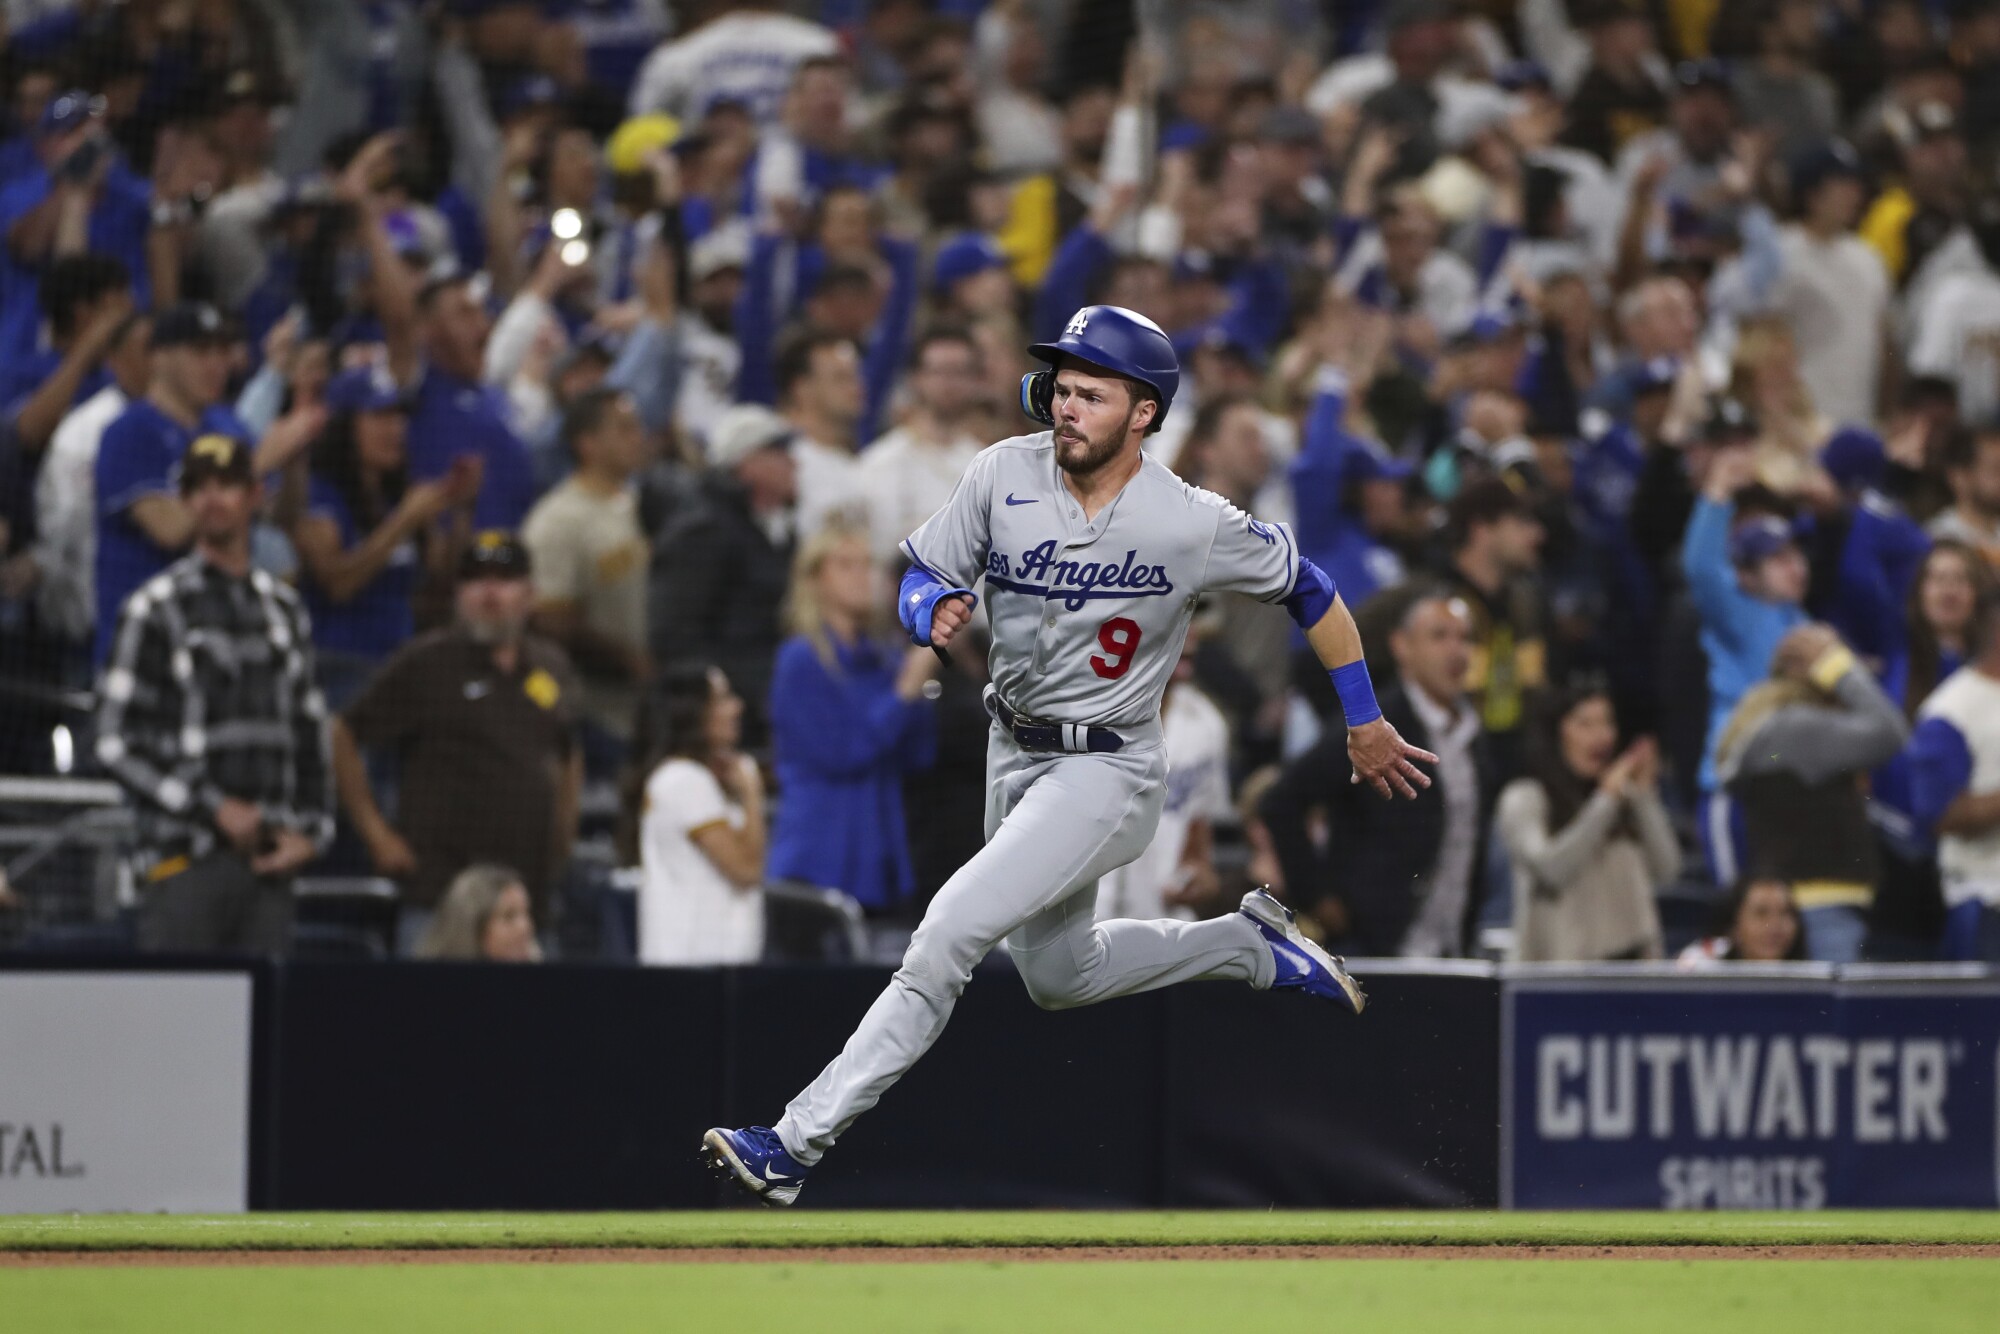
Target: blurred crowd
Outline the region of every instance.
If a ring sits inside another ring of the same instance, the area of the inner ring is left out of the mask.
[[[525,959],[564,949],[585,903],[625,886],[633,920],[588,948],[666,964],[755,960],[768,949],[766,886],[835,889],[884,930],[907,924],[983,837],[984,647],[975,632],[942,658],[888,634],[899,541],[944,501],[981,447],[1020,433],[1025,347],[1095,301],[1151,316],[1179,349],[1182,389],[1151,449],[1182,477],[1293,531],[1358,614],[1387,717],[1441,762],[1422,801],[1385,803],[1350,784],[1337,701],[1281,610],[1225,597],[1203,606],[1163,709],[1172,787],[1154,847],[1099,889],[1106,916],[1207,915],[1266,882],[1347,954],[1571,960],[2000,959],[2000,0],[409,0],[8,0],[0,184],[0,665],[9,699],[0,769],[107,773],[137,809],[135,934],[146,949],[286,948],[301,876],[384,876],[397,886],[400,953]],[[50,757],[46,713],[87,690],[95,712],[79,755]]]

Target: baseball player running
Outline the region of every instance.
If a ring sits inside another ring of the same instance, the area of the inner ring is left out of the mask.
[[[1082,308],[1055,342],[1029,348],[1049,368],[1023,378],[1023,410],[1052,429],[991,445],[971,464],[950,502],[901,545],[911,564],[898,595],[901,620],[916,643],[943,647],[964,627],[977,600],[971,586],[984,574],[992,629],[986,844],[935,896],[897,971],[839,1054],[769,1128],[709,1129],[702,1143],[710,1165],[768,1203],[790,1205],[820,1158],[938,1039],[975,964],[1004,939],[1029,994],[1042,1008],[1065,1009],[1194,979],[1230,979],[1333,999],[1359,1014],[1365,998],[1342,964],[1299,932],[1290,911],[1262,889],[1245,896],[1239,912],[1210,922],[1092,920],[1096,880],[1139,855],[1154,835],[1166,785],[1159,707],[1200,594],[1229,590],[1286,606],[1331,674],[1347,721],[1354,780],[1411,799],[1430,781],[1413,763],[1437,758],[1406,744],[1377,708],[1356,626],[1327,575],[1300,555],[1287,527],[1257,521],[1213,494],[1189,485],[1142,451],[1142,437],[1158,430],[1179,385],[1177,358],[1165,333],[1148,319],[1117,306]]]

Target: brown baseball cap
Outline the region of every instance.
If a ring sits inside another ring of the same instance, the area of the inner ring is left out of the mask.
[[[475,536],[461,558],[459,573],[461,579],[497,578],[510,579],[527,579],[532,571],[528,550],[511,531],[495,529],[482,531]]]
[[[179,468],[179,488],[183,495],[190,493],[205,480],[218,479],[247,486],[255,480],[250,447],[232,436],[220,433],[206,433],[195,438],[183,456]]]

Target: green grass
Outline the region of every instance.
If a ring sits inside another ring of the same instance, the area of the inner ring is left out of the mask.
[[[2000,1213],[1856,1211],[1797,1213],[1186,1212],[909,1212],[783,1211],[752,1208],[704,1212],[569,1214],[334,1214],[0,1216],[0,1249],[278,1249],[521,1247],[666,1247],[1207,1245],[1212,1244],[1671,1244],[2000,1243]]]
[[[1533,1334],[1572,1330],[1603,1334],[1749,1334],[1880,1334],[1887,1330],[1940,1334],[1991,1329],[2000,1261],[1702,1262],[1502,1260],[1236,1261],[1157,1264],[949,1264],[453,1265],[227,1269],[181,1268],[0,1270],[0,1322],[13,1334],[97,1334],[140,1329],[152,1334],[213,1334],[281,1330],[289,1334],[443,1334],[554,1330],[569,1334],[706,1332],[811,1334],[970,1331],[1115,1334],[1121,1331],[1447,1331],[1451,1334]]]

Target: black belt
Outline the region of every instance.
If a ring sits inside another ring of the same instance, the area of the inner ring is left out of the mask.
[[[1031,722],[1024,719],[1007,705],[990,687],[987,694],[994,717],[1023,750],[1034,752],[1081,753],[1116,753],[1124,744],[1124,738],[1109,728],[1073,724]]]

